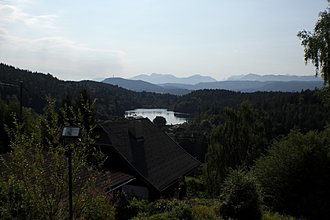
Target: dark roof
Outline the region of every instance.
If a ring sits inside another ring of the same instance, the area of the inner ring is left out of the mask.
[[[108,184],[107,187],[109,187],[105,190],[109,191],[110,189],[110,191],[114,190],[119,187],[136,179],[132,176],[126,173],[121,172],[117,171],[110,171],[110,184],[111,182],[110,188]],[[105,188],[103,187],[102,187],[103,189]]]
[[[99,126],[107,133],[109,139],[107,144],[114,148],[121,156],[135,171],[139,175],[156,189],[160,192],[164,190],[175,182],[180,178],[200,166],[200,162],[188,153],[168,136],[158,128],[147,118],[134,119],[117,122],[105,122]]]

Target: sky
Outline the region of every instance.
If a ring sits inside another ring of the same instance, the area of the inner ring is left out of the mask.
[[[312,30],[320,12],[325,10],[328,4],[326,0],[181,0],[55,0],[0,0],[0,62],[24,69],[51,74],[59,79],[68,80],[100,79],[114,76],[128,78],[141,74],[161,73],[172,74],[182,77],[198,74],[210,76],[218,80],[223,80],[231,76],[252,73],[264,75],[272,74],[312,75],[316,72],[311,64],[306,66],[304,60],[304,51],[296,34],[302,30]]]

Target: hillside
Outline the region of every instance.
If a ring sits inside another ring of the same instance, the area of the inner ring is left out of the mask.
[[[277,75],[273,74],[261,75],[250,73],[251,74],[242,75],[238,75],[229,77],[226,81],[259,81],[263,82],[270,81],[295,81],[323,81],[320,77],[316,77],[311,75],[310,76],[306,76],[286,75]]]
[[[132,80],[116,77],[111,77],[113,78],[108,78],[103,80],[102,82],[114,85],[116,85],[123,88],[138,92],[144,92],[142,91],[149,92],[154,92],[158,93],[167,94],[165,93],[176,95],[181,95],[189,93],[190,91],[186,89],[180,88],[175,88],[165,87],[140,80]]]
[[[140,75],[135,78],[140,80],[125,79],[121,78],[109,78],[103,81],[104,82],[122,87],[130,90],[139,92],[143,91],[161,93],[167,93],[177,95],[183,95],[195,90],[210,89],[220,89],[233,91],[246,92],[269,91],[296,92],[303,90],[313,90],[316,88],[320,89],[324,86],[323,81],[319,78],[312,76],[275,75],[267,75],[263,76],[254,74],[230,77],[231,80],[219,81],[208,80],[203,76],[195,76],[201,81],[194,81],[196,84],[189,83],[188,77],[186,78],[178,78],[173,75],[157,74],[152,74],[150,75]],[[202,82],[203,78],[206,82]],[[156,83],[161,82],[163,83]]]
[[[272,82],[272,84],[267,84],[267,82],[243,81],[239,83],[232,81],[199,84],[195,85],[194,89],[204,88],[205,85],[214,84],[227,85],[226,88],[230,88],[234,85],[242,87],[235,87],[239,90],[246,90],[250,89],[249,93],[245,93],[225,90],[214,90],[212,86],[210,90],[199,90],[179,97],[174,95],[145,92],[136,92],[102,82],[86,81],[77,82],[60,80],[49,74],[45,74],[22,70],[4,64],[0,64],[0,82],[3,83],[18,85],[20,81],[23,81],[23,106],[33,108],[36,112],[41,113],[46,104],[46,96],[54,97],[59,105],[64,98],[76,99],[82,89],[87,89],[92,97],[97,99],[96,104],[97,115],[99,119],[108,119],[113,116],[123,116],[125,110],[140,108],[164,108],[186,113],[196,114],[216,109],[220,111],[226,106],[235,106],[242,102],[247,100],[256,105],[263,105],[270,100],[288,100],[290,96],[293,100],[298,99],[298,93],[282,92],[253,92],[252,88],[262,85],[268,88],[273,84],[275,89],[283,85],[282,91],[288,87],[300,92],[301,85],[297,89],[294,85],[303,84],[307,82]],[[1,99],[7,100],[12,96],[18,96],[18,89],[0,84],[0,93]],[[164,87],[175,89],[177,85],[166,84]],[[309,82],[317,84],[322,82]]]
[[[46,104],[46,97],[49,96],[55,98],[58,104],[66,97],[73,99],[78,96],[80,91],[83,89],[87,89],[90,93],[91,97],[97,98],[96,107],[98,118],[103,119],[107,119],[113,116],[122,116],[127,109],[160,107],[172,109],[171,108],[178,97],[171,95],[164,95],[153,93],[142,92],[142,93],[135,92],[115,86],[109,84],[91,81],[81,81],[79,82],[59,80],[51,75],[23,70],[4,64],[0,64],[0,93],[1,99],[7,100],[12,96],[18,97],[19,90],[14,87],[3,85],[4,84],[10,84],[19,85],[21,80],[23,83],[23,106],[34,109],[36,112],[41,113]]]
[[[130,78],[133,80],[143,80],[143,81],[155,84],[173,83],[184,84],[193,85],[202,82],[213,82],[217,81],[213,78],[208,76],[203,76],[199,74],[194,75],[187,77],[177,77],[171,74],[163,74],[153,73],[149,75],[145,74],[143,74]]]
[[[297,92],[302,90],[306,90],[308,89],[313,90],[316,88],[323,88],[323,81],[217,81],[219,82],[207,83],[201,83],[197,84],[190,88],[194,90],[207,89],[222,89],[234,91],[246,92],[269,91],[294,92]]]

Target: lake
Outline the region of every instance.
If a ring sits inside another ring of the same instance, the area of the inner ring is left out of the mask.
[[[125,117],[136,117],[140,116],[149,118],[152,122],[156,116],[161,116],[165,118],[168,126],[169,125],[181,124],[187,121],[188,115],[188,114],[183,113],[179,113],[171,111],[169,111],[166,109],[133,109],[135,110],[131,110],[125,111]]]

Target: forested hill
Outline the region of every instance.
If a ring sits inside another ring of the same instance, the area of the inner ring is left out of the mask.
[[[1,63],[0,66],[0,93],[1,99],[7,100],[13,96],[19,97],[19,89],[16,87],[5,85],[8,84],[18,85],[22,80],[23,84],[23,106],[33,108],[36,112],[41,113],[46,104],[46,97],[49,96],[55,98],[59,104],[64,98],[75,99],[78,97],[80,91],[84,89],[88,90],[92,98],[96,98],[96,109],[99,119],[106,119],[112,116],[122,116],[125,110],[139,108],[141,107],[150,108],[156,107],[171,108],[177,100],[177,97],[173,95],[142,92],[140,93],[127,90],[120,87],[98,82],[90,81],[83,81],[77,82],[60,80],[49,74],[45,74],[23,70]]]
[[[183,96],[179,97],[174,109],[176,111],[199,115],[200,120],[206,120],[215,125],[220,124],[223,122],[222,114],[225,107],[231,107],[238,106],[243,102],[247,101],[253,105],[254,109],[268,118],[267,126],[272,130],[271,134],[275,137],[282,134],[285,135],[292,129],[296,128],[302,131],[315,130],[323,129],[327,120],[329,118],[320,96],[319,91],[314,91],[308,90],[300,92],[290,93],[292,92],[263,92],[245,93],[222,90],[198,90]]]
[[[295,115],[290,118],[287,121],[292,122],[297,115],[296,121],[302,121],[313,124],[321,120],[299,120],[306,115],[321,115],[320,118],[323,118],[324,111],[322,108],[321,102],[315,92],[309,90],[302,92],[291,93],[289,92],[262,92],[246,93],[221,90],[201,90],[195,91],[183,96],[178,96],[166,94],[160,94],[145,92],[135,92],[105,83],[90,81],[83,81],[77,82],[60,80],[49,74],[45,74],[22,70],[16,68],[5,64],[0,64],[0,96],[2,100],[8,100],[14,96],[18,97],[19,91],[18,87],[13,87],[3,84],[10,84],[19,85],[20,81],[23,81],[23,106],[33,108],[36,112],[41,113],[46,104],[46,96],[54,97],[59,105],[63,99],[69,99],[76,100],[82,90],[87,89],[91,97],[96,99],[96,108],[97,118],[105,120],[115,116],[123,116],[125,110],[139,108],[165,108],[194,115],[202,114],[209,118],[222,112],[223,108],[227,106],[236,106],[244,101],[248,101],[261,110],[280,117],[286,117],[285,115]],[[281,123],[287,120],[282,118]],[[320,127],[320,125],[315,125],[315,127]]]

